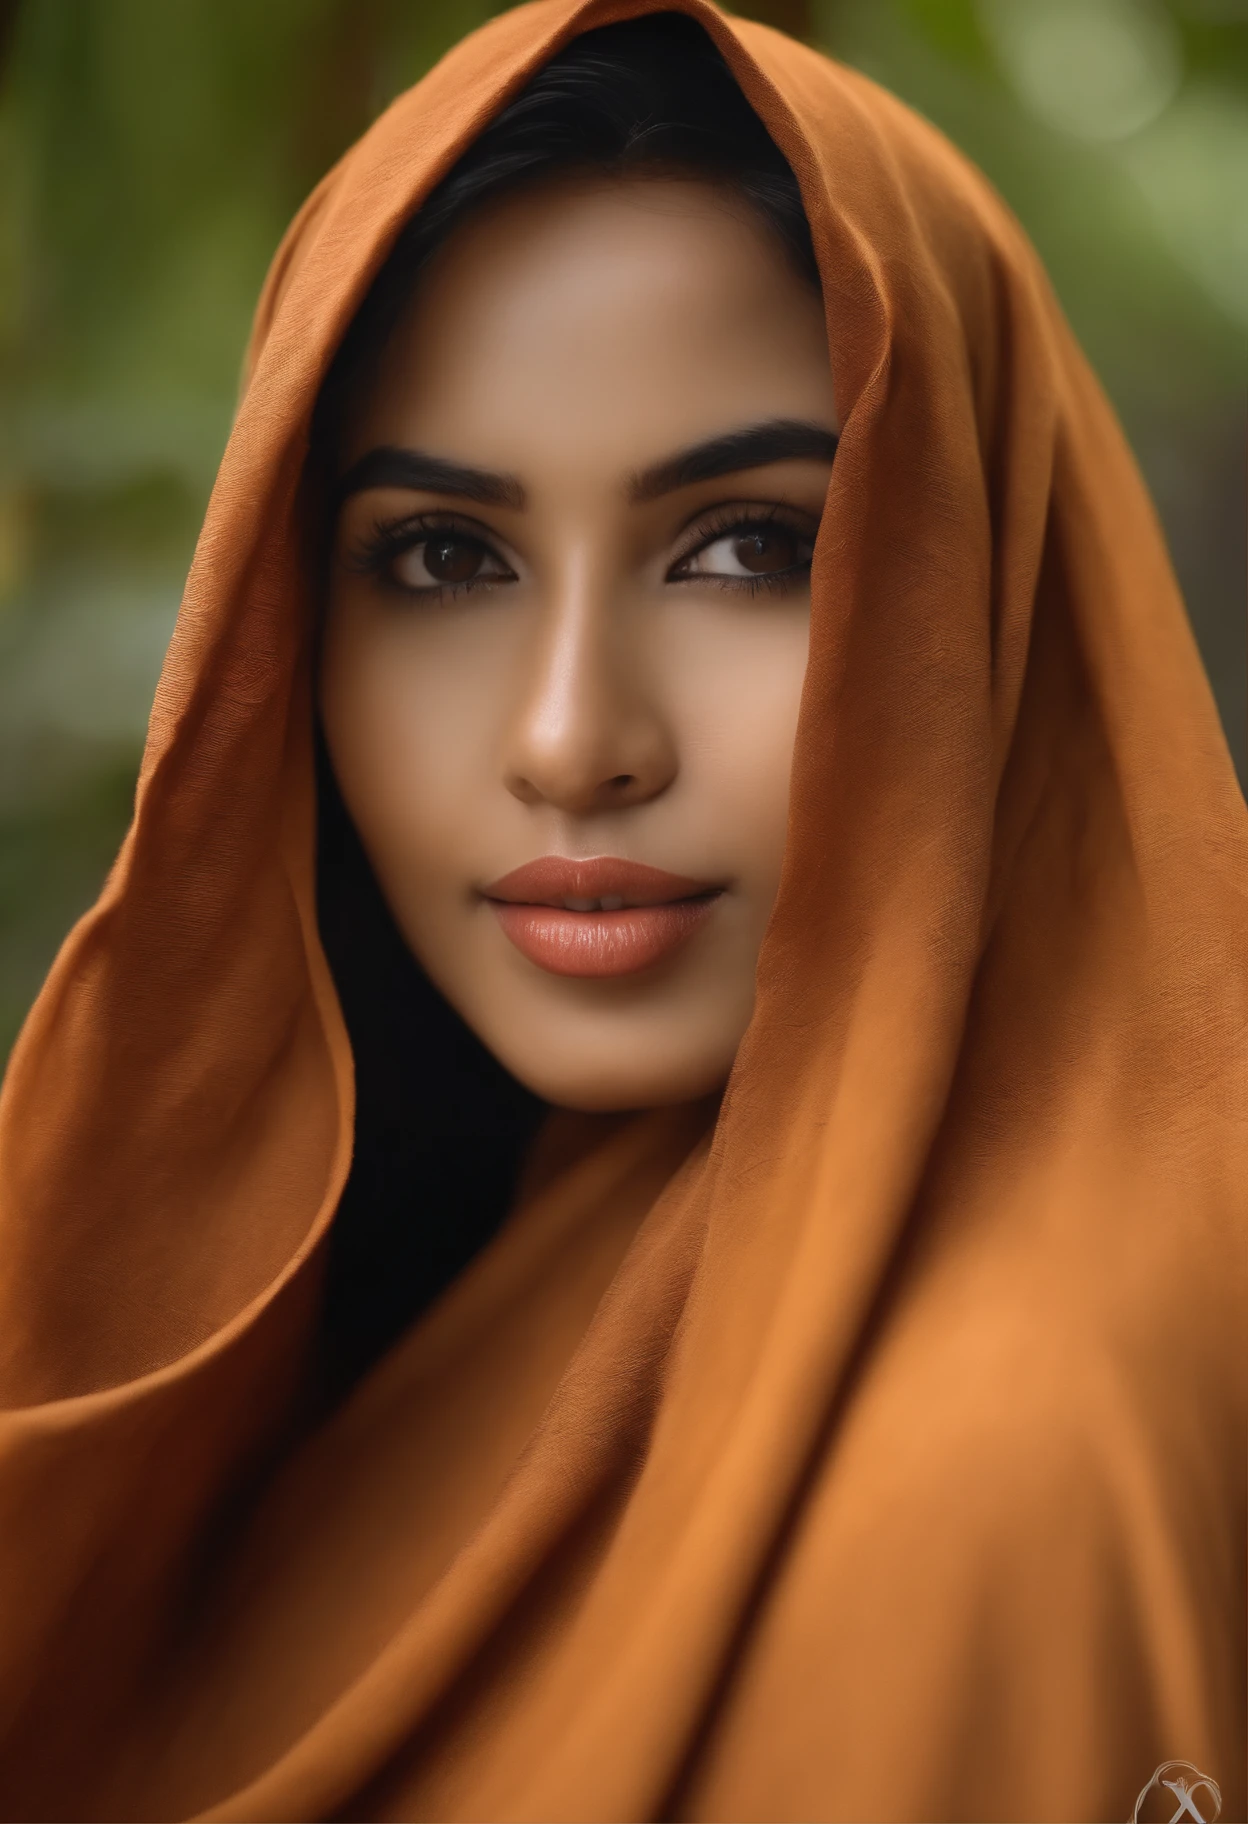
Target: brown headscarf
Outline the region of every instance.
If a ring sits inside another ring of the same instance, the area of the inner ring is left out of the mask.
[[[328,1421],[300,1434],[291,1421],[317,1321],[325,1243],[353,1146],[352,1057],[315,925],[310,632],[296,502],[312,404],[332,352],[400,226],[490,116],[563,41],[588,27],[658,9],[642,0],[536,0],[473,34],[380,120],[313,194],[280,250],[260,308],[252,372],[211,503],[157,697],[133,827],[99,903],[68,939],[13,1057],[0,1110],[0,1768],[5,1816],[51,1818],[843,1819],[1124,1818],[1159,1760],[1179,1755],[1222,1784],[1226,1817],[1244,1817],[1244,1207],[1248,1189],[1248,822],[1154,518],[1119,431],[1007,209],[941,136],[867,81],[769,30],[681,0],[712,36],[799,177],[822,273],[843,435],[820,538],[785,875],[759,965],[757,1008],[712,1132],[700,1110],[572,1123],[497,1238]]]

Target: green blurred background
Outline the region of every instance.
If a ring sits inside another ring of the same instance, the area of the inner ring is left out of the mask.
[[[468,0],[0,0],[0,1060],[64,932],[97,891],[127,822],[146,716],[197,529],[231,414],[249,314],[271,250],[304,193],[389,99],[499,5]],[[1248,391],[1248,0],[763,0],[740,8],[809,38],[888,85],[947,131],[996,181],[1037,241],[1076,329],[1118,406],[1158,501],[1242,779],[1245,765],[1245,398]]]

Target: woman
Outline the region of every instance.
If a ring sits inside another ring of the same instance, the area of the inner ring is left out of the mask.
[[[251,371],[158,695],[133,830],[99,905],[69,940],[13,1058],[0,1115],[5,1369],[3,1787],[8,1815],[54,1817],[1121,1817],[1171,1756],[1242,1807],[1244,811],[1146,497],[1016,224],[940,137],[858,76],[695,0],[673,22],[634,6],[539,0],[467,39],[330,174],[291,230],[262,301]]]

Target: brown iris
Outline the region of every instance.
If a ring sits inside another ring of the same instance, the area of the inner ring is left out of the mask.
[[[480,571],[484,556],[484,549],[473,541],[448,535],[426,540],[423,549],[424,564],[430,576],[440,583],[454,584],[472,580]]]
[[[733,545],[734,554],[743,569],[753,574],[767,574],[794,568],[799,561],[798,539],[795,534],[780,528],[769,528],[752,531],[735,539]]]

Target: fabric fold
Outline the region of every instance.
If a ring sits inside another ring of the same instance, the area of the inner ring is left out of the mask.
[[[283,241],[261,299],[245,387],[156,699],[132,829],[99,903],[69,937],[15,1051],[0,1099],[0,1798],[9,1818],[1119,1818],[1162,1759],[1181,1755],[1222,1783],[1225,1817],[1243,1815],[1244,1189],[1248,1159],[1248,821],[1152,509],[1123,439],[1018,225],[989,186],[936,131],[858,73],[702,0],[536,0],[494,18],[393,104],[319,186]],[[681,10],[707,30],[799,179],[822,277],[842,434],[813,570],[811,635],[781,890],[759,960],[757,1006],[721,1103],[588,1126],[462,1276],[339,1410],[313,1423],[306,1405],[328,1230],[350,1164],[355,1095],[349,1042],[316,926],[312,591],[300,485],[314,400],[335,348],[403,223],[480,129],[562,43],[600,23]]]

